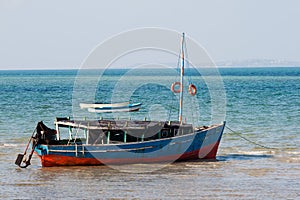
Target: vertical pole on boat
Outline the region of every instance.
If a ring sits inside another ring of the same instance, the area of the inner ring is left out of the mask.
[[[181,82],[180,87],[180,99],[179,116],[179,120],[180,124],[182,124],[182,120],[183,104],[183,89],[184,73],[184,62],[185,64],[184,55],[184,47],[185,37],[185,33],[182,33],[181,48],[181,67],[180,84]]]
[[[128,142],[127,141],[127,134],[126,136],[127,132],[125,130],[124,132],[124,143]]]
[[[89,130],[87,129],[86,142],[86,144],[89,144]]]
[[[69,139],[71,140],[73,138],[72,135],[72,127],[70,126],[68,126],[69,134]]]
[[[108,125],[108,129],[107,138],[107,144],[111,143],[110,142],[110,129],[111,125],[109,121]]]
[[[108,131],[107,140],[107,144],[111,143],[110,142],[110,131]]]
[[[86,144],[89,144],[89,121],[87,124],[87,128],[85,129],[86,131]]]
[[[55,122],[56,130],[57,134],[56,135],[56,140],[60,140],[60,135],[59,126],[57,122],[57,119]]]

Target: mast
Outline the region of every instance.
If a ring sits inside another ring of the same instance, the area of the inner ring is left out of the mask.
[[[181,48],[181,69],[180,84],[181,82],[180,87],[180,98],[179,115],[179,121],[181,125],[183,123],[182,119],[183,105],[183,90],[184,86],[183,88],[184,76],[184,66],[185,62],[184,55],[184,49],[185,37],[185,33],[182,33]]]

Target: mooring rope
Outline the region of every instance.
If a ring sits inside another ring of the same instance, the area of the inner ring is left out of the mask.
[[[270,149],[277,150],[277,148],[265,146],[266,145],[262,145],[249,139],[244,136],[242,136],[242,134],[233,130],[227,126],[225,126],[226,128],[232,132],[232,134],[234,134],[247,141],[248,141],[248,142],[261,147],[266,149]]]

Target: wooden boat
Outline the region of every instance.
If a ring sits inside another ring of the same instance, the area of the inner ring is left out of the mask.
[[[114,120],[80,120],[65,118],[56,118],[55,123],[55,129],[48,128],[43,122],[39,122],[29,141],[23,154],[19,154],[16,160],[15,164],[21,167],[27,167],[34,151],[39,156],[43,167],[60,166],[91,165],[138,163],[169,162],[180,161],[185,161],[199,159],[215,159],[226,122],[214,125],[196,127],[191,124],[184,123],[182,118],[184,63],[184,45],[185,39],[183,33],[181,47],[181,71],[180,82],[176,82],[172,85],[171,90],[180,95],[179,112],[178,121]],[[195,86],[191,84],[189,87],[189,92],[193,97],[197,91]],[[89,105],[84,108],[101,110],[106,106],[98,107]],[[69,138],[65,139],[62,138],[63,130],[68,132]],[[31,150],[28,156],[26,155],[31,143]]]

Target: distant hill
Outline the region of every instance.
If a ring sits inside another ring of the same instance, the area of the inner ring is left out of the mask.
[[[277,59],[279,60],[271,59],[246,59],[248,60],[244,60],[226,61],[216,62],[216,65],[219,66],[235,66],[254,67],[298,67],[300,66],[300,62],[296,61],[289,61],[283,60]]]

